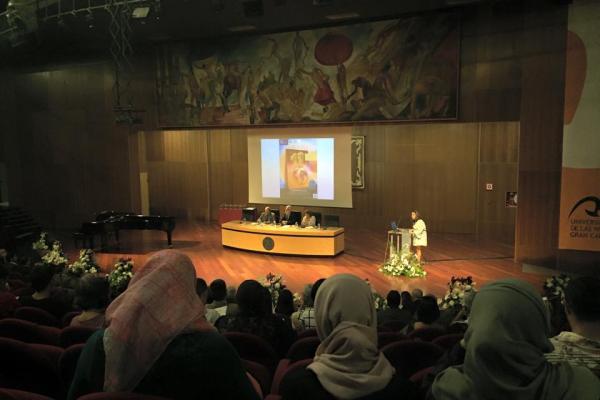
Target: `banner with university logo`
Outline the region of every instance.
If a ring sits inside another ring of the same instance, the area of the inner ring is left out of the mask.
[[[563,149],[560,216],[559,248],[589,251],[600,251],[600,108],[600,35],[600,2],[585,0],[576,1],[570,5],[568,25]]]

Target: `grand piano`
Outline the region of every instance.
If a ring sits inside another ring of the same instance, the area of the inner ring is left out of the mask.
[[[157,230],[164,231],[167,235],[167,243],[170,248],[172,245],[172,233],[175,228],[175,218],[171,216],[147,215],[140,215],[128,212],[103,211],[97,215],[94,221],[83,223],[80,232],[77,233],[83,241],[89,240],[89,244],[90,248],[94,248],[94,240],[95,236],[100,236],[101,242],[101,247],[105,248],[110,237],[114,237],[119,244],[119,232],[122,230]]]

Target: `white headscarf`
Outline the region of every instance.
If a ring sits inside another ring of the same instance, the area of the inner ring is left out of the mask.
[[[377,347],[377,328],[376,312],[370,288],[365,282],[355,276],[347,274],[339,274],[325,280],[318,290],[315,302],[315,315],[318,335],[322,342],[318,348],[313,362],[307,367],[317,375],[320,384],[331,394],[340,399],[353,399],[365,396],[383,389],[389,384],[395,372],[393,367]]]

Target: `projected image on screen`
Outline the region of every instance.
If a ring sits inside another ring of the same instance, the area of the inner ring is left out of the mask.
[[[278,206],[289,204],[293,206],[352,207],[351,153],[351,127],[325,127],[317,128],[304,128],[258,129],[248,133],[248,203]]]
[[[261,139],[262,195],[266,198],[284,198],[298,200],[314,199],[333,200],[334,192],[334,138],[288,138],[286,139]]]

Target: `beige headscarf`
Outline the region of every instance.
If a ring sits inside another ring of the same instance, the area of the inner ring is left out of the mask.
[[[553,347],[549,339],[549,326],[547,312],[540,296],[530,284],[514,279],[503,279],[485,286],[477,295],[474,300],[464,341],[466,352],[465,360],[462,366],[447,369],[437,376],[432,388],[434,399],[439,400],[573,400],[598,400],[600,396],[600,381],[588,370],[564,365],[553,365],[546,361],[543,354],[552,351]]]
[[[313,362],[307,368],[313,371],[324,388],[335,397],[341,399],[353,399],[365,396],[385,388],[393,377],[395,370],[377,347],[377,324],[375,307],[369,286],[358,277],[348,274],[339,274],[326,279],[319,289],[315,301],[315,315],[318,335],[322,342],[318,348]]]
[[[142,269],[135,274],[126,291],[113,301],[106,312],[107,328],[104,335],[105,365],[104,392],[132,391],[141,381],[172,340],[182,333],[192,331],[213,330],[211,326],[204,318],[204,305],[197,296],[195,288],[196,278],[194,265],[188,256],[172,250],[165,250],[153,255]]]

